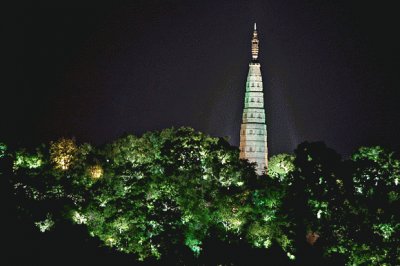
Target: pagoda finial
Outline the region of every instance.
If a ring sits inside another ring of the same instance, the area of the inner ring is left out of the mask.
[[[252,46],[252,57],[253,61],[256,61],[258,58],[259,44],[258,35],[256,27],[256,23],[254,23],[254,29],[252,41],[251,40]]]

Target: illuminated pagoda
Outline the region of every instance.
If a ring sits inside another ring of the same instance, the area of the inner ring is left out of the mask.
[[[247,159],[251,162],[257,163],[256,169],[258,174],[262,174],[267,166],[268,162],[267,133],[264,105],[263,88],[261,70],[261,66],[258,60],[259,44],[258,35],[256,27],[254,23],[254,30],[251,43],[252,60],[249,65],[249,70],[246,83],[246,88],[244,105],[241,128],[240,131],[240,158]]]

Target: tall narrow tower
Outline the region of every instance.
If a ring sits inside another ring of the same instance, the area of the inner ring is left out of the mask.
[[[251,44],[252,60],[249,65],[249,70],[246,83],[246,88],[244,106],[240,135],[240,158],[247,159],[251,162],[257,163],[256,169],[258,174],[262,174],[268,163],[267,134],[264,105],[263,86],[260,64],[258,60],[259,44],[258,35],[256,27],[255,23]]]

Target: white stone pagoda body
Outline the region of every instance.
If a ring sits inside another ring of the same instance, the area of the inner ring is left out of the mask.
[[[244,106],[240,135],[240,158],[250,160],[248,161],[257,163],[256,169],[258,174],[261,175],[265,170],[268,165],[267,131],[266,124],[264,105],[263,85],[261,71],[261,67],[258,61],[259,42],[256,27],[255,23],[252,41],[252,60],[249,66],[249,70],[246,83],[246,88]]]

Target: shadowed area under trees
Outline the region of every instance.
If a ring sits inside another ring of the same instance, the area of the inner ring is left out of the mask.
[[[301,143],[292,155],[282,154],[271,157],[268,172],[263,176],[256,176],[253,165],[239,158],[239,150],[222,138],[214,138],[188,128],[172,129],[155,132],[149,132],[140,137],[127,135],[101,147],[64,138],[31,150],[0,145],[2,202],[6,202],[7,232],[4,250],[11,264],[36,263],[42,265],[66,264],[129,265],[315,265],[400,265],[400,189],[400,162],[397,154],[379,147],[362,147],[346,160],[322,143]]]

